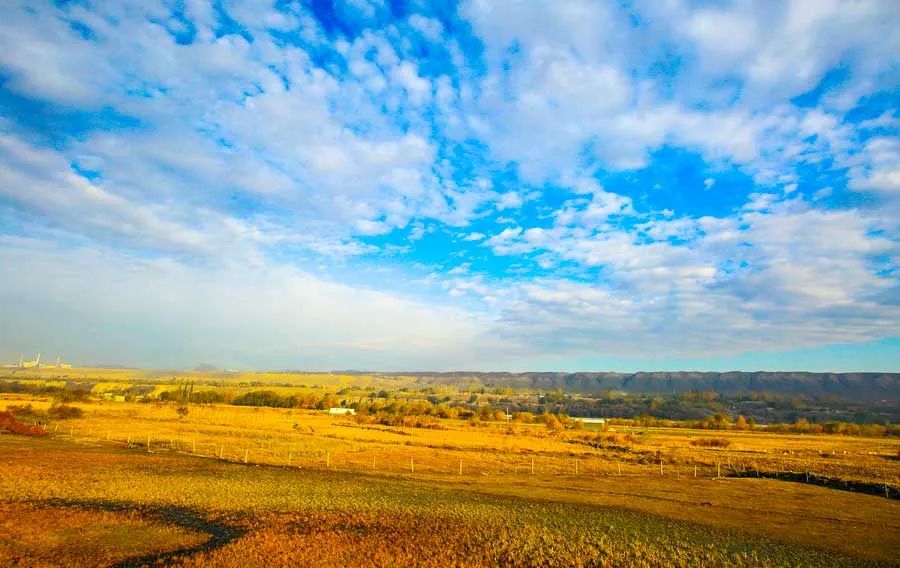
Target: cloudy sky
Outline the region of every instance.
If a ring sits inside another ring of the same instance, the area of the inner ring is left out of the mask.
[[[413,0],[279,1],[7,1],[0,3],[0,352],[7,361],[39,351],[78,363],[104,362],[168,368],[210,363],[224,367],[283,369],[554,369],[564,370],[713,369],[900,370],[900,8],[890,1],[696,2],[505,1],[417,2]]]

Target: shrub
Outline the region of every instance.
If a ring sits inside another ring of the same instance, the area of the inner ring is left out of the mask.
[[[691,446],[704,447],[728,448],[731,444],[731,441],[727,439],[723,438],[699,438],[691,441]]]
[[[225,396],[224,394],[214,390],[203,390],[205,391],[193,392],[190,396],[190,402],[199,404],[220,403],[225,402]]]
[[[63,403],[77,401],[86,401],[90,396],[90,389],[80,389],[82,388],[73,389],[63,388],[56,393],[54,397],[57,402]]]
[[[557,433],[562,431],[564,427],[563,423],[553,414],[545,413],[540,418],[544,423],[548,429],[552,431]]]
[[[53,404],[48,411],[48,415],[52,418],[63,420],[66,419],[70,419],[81,418],[83,415],[83,410],[80,408],[64,404]]]
[[[364,424],[377,424],[387,426],[396,426],[414,428],[439,429],[443,429],[436,417],[432,416],[422,415],[415,416],[409,415],[390,414],[384,411],[380,411],[373,414],[358,414],[353,418],[357,423]]]
[[[29,426],[18,422],[11,412],[6,411],[4,412],[0,412],[0,428],[4,429],[14,434],[37,437],[45,436],[47,433],[41,426]]]
[[[26,405],[12,405],[8,406],[7,411],[17,418],[29,420],[41,420],[46,418],[46,413],[36,409],[30,404]]]
[[[272,391],[251,391],[236,397],[232,402],[233,405],[242,406],[260,406],[280,408],[289,408],[294,406],[293,401],[288,397],[283,397]]]

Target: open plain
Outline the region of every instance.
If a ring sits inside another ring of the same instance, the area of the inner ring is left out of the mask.
[[[153,388],[154,401],[104,400],[104,382],[93,382],[90,395],[63,406],[51,396],[17,393],[0,395],[0,407],[47,431],[41,437],[0,434],[0,561],[10,565],[234,565],[399,565],[672,566],[890,566],[900,557],[900,502],[897,498],[900,440],[894,437],[777,434],[763,431],[725,431],[568,423],[568,428],[512,415],[498,420],[436,418],[424,427],[375,424],[360,415],[329,416],[328,410],[159,402],[159,394],[184,389],[178,381]],[[371,380],[305,377],[305,386],[262,387],[288,392],[344,392],[349,401]],[[236,394],[254,387],[238,383],[208,387]],[[117,384],[137,384],[147,381],[121,372]],[[32,376],[29,380],[48,385],[51,378]],[[80,409],[66,417],[60,406]],[[408,390],[390,396],[416,396]]]

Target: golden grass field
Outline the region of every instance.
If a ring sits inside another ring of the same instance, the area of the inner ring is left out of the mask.
[[[900,565],[900,500],[780,480],[756,478],[753,473],[795,472],[884,485],[895,492],[900,476],[899,439],[824,435],[783,435],[760,432],[716,432],[680,429],[616,428],[604,434],[575,430],[555,432],[540,424],[441,420],[441,429],[400,428],[365,424],[319,411],[191,404],[187,416],[178,415],[175,403],[79,402],[83,417],[49,422],[44,439],[0,434],[0,564],[30,566],[75,565],[300,566],[304,565],[549,566],[851,566]],[[29,404],[38,411],[53,403],[39,396],[0,394],[0,407]],[[715,435],[732,441],[726,449],[693,446],[690,441]]]

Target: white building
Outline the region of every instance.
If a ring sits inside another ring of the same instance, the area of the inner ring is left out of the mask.
[[[355,409],[350,408],[333,407],[328,410],[329,415],[355,415]]]
[[[607,422],[606,418],[582,417],[574,417],[573,420],[580,421],[586,424],[603,424]]]

